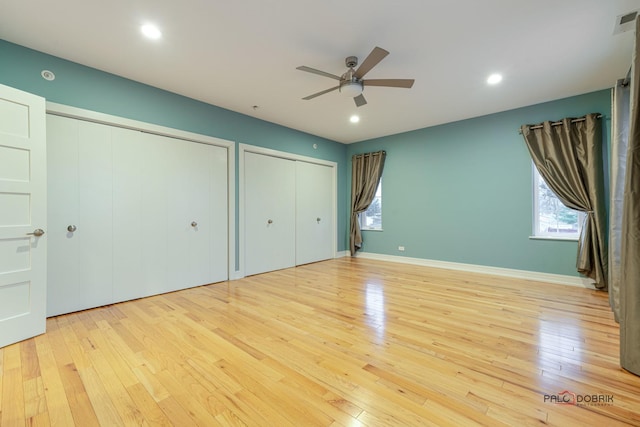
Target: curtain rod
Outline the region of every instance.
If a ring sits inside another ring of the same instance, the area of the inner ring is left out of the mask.
[[[581,122],[587,120],[585,119],[587,118],[583,117],[582,118],[578,118],[574,119],[571,120],[571,123],[576,123]],[[563,121],[556,121],[558,122],[553,122],[552,121],[551,126],[558,126],[563,124]],[[533,126],[530,126],[530,129],[538,129],[543,128],[543,125],[537,125]],[[598,119],[602,118],[602,114],[599,114],[595,117]],[[522,135],[522,130],[518,128],[518,133]]]
[[[352,155],[352,157],[368,155],[374,155],[385,154],[386,156],[386,151],[384,150],[378,150],[380,151],[373,152],[356,154]]]

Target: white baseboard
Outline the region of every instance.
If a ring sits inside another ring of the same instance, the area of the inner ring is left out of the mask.
[[[336,253],[336,258],[341,258],[350,256],[350,251],[348,250],[344,250],[346,251],[340,251]]]
[[[453,270],[508,277],[538,281],[542,282],[566,285],[591,289],[595,289],[593,280],[580,277],[513,269],[451,262],[398,256],[372,253],[362,252],[358,252],[357,257],[368,259],[378,260],[409,264],[438,268]]]

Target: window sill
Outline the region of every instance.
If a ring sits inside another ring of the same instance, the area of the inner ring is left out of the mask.
[[[576,237],[568,237],[548,236],[529,236],[530,241],[531,240],[542,240],[563,241],[570,241],[577,242],[579,239]]]
[[[361,231],[368,231],[381,232],[384,230],[382,229],[365,228],[361,228]]]

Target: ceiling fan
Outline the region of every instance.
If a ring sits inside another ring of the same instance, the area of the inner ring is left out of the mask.
[[[358,64],[358,58],[354,56],[350,56],[345,59],[345,63],[348,69],[342,76],[339,76],[319,70],[305,66],[300,66],[296,68],[299,70],[309,72],[334,79],[339,81],[338,86],[318,92],[303,98],[305,100],[309,100],[324,94],[337,90],[346,95],[353,98],[357,107],[368,104],[362,93],[365,86],[377,86],[401,88],[411,88],[415,79],[363,79],[365,75],[389,54],[389,52],[379,47],[375,47],[358,68],[354,69]]]

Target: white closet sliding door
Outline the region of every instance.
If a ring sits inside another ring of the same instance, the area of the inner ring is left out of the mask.
[[[47,316],[78,310],[83,305],[78,296],[80,290],[79,263],[79,244],[75,234],[66,229],[75,226],[79,223],[78,161],[79,153],[78,149],[79,133],[78,126],[72,126],[71,122],[56,116],[47,115],[47,132],[48,208],[48,242],[49,246],[47,279]],[[52,290],[52,278],[56,282]]]
[[[295,159],[290,159],[244,150],[244,233],[245,275],[251,275],[333,258],[335,254],[335,194],[336,190],[335,171],[333,166]]]
[[[48,316],[220,281],[228,279],[228,241],[227,152],[226,148],[48,114],[50,261],[48,280]]]
[[[227,279],[227,185],[226,152],[224,148],[204,144],[192,143],[187,144],[176,140],[168,140],[169,165],[166,170],[167,178],[167,198],[170,202],[166,207],[168,222],[167,238],[168,258],[167,290],[176,290]]]
[[[251,275],[295,266],[296,257],[295,252],[295,161],[246,151],[244,156],[245,208],[245,275]]]
[[[300,161],[296,161],[296,264],[299,265],[334,258],[334,240],[333,188],[335,184],[333,180],[333,167]]]
[[[81,247],[78,260],[80,284],[81,290],[77,295],[81,297],[82,306],[94,307],[108,304],[113,301],[113,243],[112,239],[113,229],[112,212],[113,202],[112,198],[113,188],[112,136],[110,126],[80,121],[78,125],[78,196],[79,206],[77,230],[73,234],[79,238]],[[64,225],[54,231],[69,232]],[[56,191],[68,191],[58,187]]]
[[[112,150],[111,131],[108,126],[47,115],[48,209],[49,233],[47,316],[108,304],[113,301],[112,281],[113,277],[112,206]]]
[[[168,162],[167,145],[157,136],[126,129],[114,128],[113,159],[114,164],[113,223],[114,261],[114,301],[122,301],[156,294],[167,291],[167,240],[165,231],[167,227],[167,200],[166,187]]]

